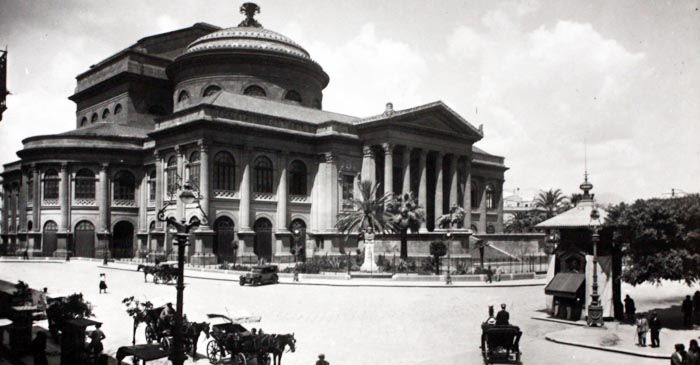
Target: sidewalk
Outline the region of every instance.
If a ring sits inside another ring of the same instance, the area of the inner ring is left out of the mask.
[[[636,345],[637,339],[635,326],[613,322],[606,322],[603,328],[595,328],[578,326],[563,330],[546,334],[545,339],[557,343],[636,356],[661,359],[669,359],[673,351],[673,344],[680,343],[687,345],[690,340],[698,337],[699,330],[678,330],[662,329],[660,336],[661,348],[641,347]],[[647,334],[647,344],[651,343]]]
[[[346,273],[311,274],[299,274],[300,282],[293,282],[293,274],[279,273],[279,284],[288,285],[310,285],[327,286],[364,287],[401,287],[454,288],[477,287],[481,288],[498,287],[542,286],[546,284],[545,279],[512,280],[489,283],[478,281],[469,281],[453,280],[453,285],[446,285],[444,275],[439,277],[417,277],[413,279],[409,277],[403,277],[399,280],[388,278],[354,278],[348,279]],[[207,269],[191,268],[185,267],[185,277],[199,279],[238,282],[239,276],[246,273],[241,271]],[[136,271],[136,263],[115,263],[105,265],[98,264],[98,268],[114,270]]]

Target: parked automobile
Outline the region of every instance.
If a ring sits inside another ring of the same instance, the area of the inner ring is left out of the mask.
[[[244,286],[245,284],[258,285],[269,283],[275,284],[278,283],[278,267],[275,265],[263,265],[259,266],[254,266],[250,272],[240,276],[239,281],[240,286]]]

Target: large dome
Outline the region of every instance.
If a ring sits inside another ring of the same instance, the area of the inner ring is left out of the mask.
[[[287,37],[276,32],[259,27],[233,27],[214,32],[205,36],[199,38],[190,44],[187,49],[186,54],[190,54],[199,52],[214,51],[257,50],[264,51],[297,57],[306,60],[311,60],[308,52],[299,45]]]

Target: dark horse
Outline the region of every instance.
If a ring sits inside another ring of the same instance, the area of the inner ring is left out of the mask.
[[[155,276],[155,274],[158,270],[157,266],[139,264],[137,267],[137,271],[143,271],[144,275],[144,282],[147,282],[147,275],[151,275]]]
[[[273,356],[273,365],[281,365],[281,360],[282,356],[285,351],[287,344],[290,348],[290,352],[295,352],[295,346],[296,340],[293,332],[292,334],[276,335],[274,336],[274,340],[270,352]]]
[[[186,347],[189,347],[191,350],[191,355],[193,359],[197,359],[197,345],[199,337],[201,332],[204,332],[206,338],[208,339],[210,336],[210,324],[207,322],[187,322],[185,326],[184,334],[185,334]]]

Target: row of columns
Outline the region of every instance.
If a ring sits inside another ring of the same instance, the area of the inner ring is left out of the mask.
[[[468,158],[464,158],[466,182],[463,194],[464,198],[463,202],[458,202],[458,193],[459,173],[457,164],[458,156],[453,154],[449,164],[449,176],[443,176],[443,152],[437,150],[436,167],[436,186],[434,194],[431,198],[435,201],[433,214],[436,218],[444,214],[443,207],[443,179],[449,179],[449,205],[460,204],[464,207],[466,212],[464,226],[469,227],[471,223],[470,204],[471,169]],[[423,149],[418,149],[418,203],[425,208],[429,198],[427,188],[428,172],[426,167],[429,150]],[[382,148],[384,159],[384,177],[385,191],[393,190],[394,145],[389,143],[383,143]],[[373,147],[366,144],[363,148],[362,170],[361,175],[362,180],[376,181],[376,165]],[[402,149],[401,159],[402,173],[402,192],[407,192],[411,190],[411,153],[413,148],[406,146]],[[427,230],[425,220],[420,227],[421,232]]]

